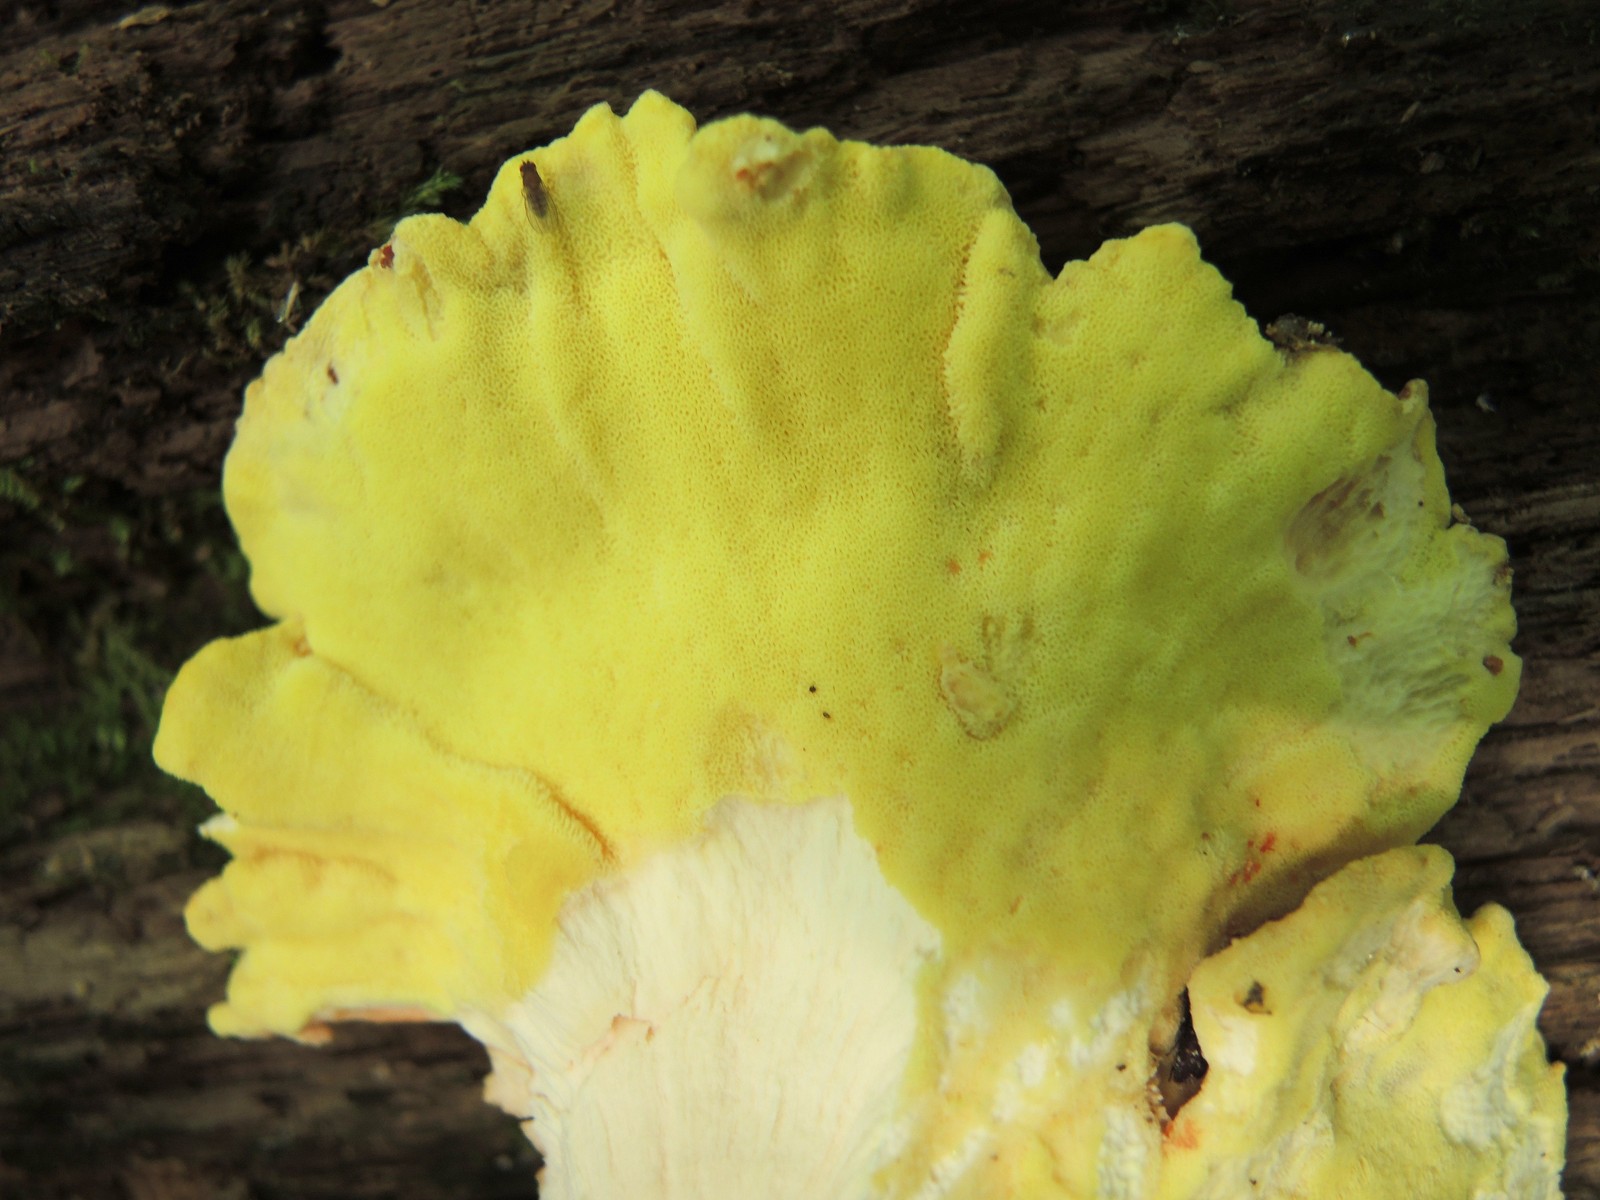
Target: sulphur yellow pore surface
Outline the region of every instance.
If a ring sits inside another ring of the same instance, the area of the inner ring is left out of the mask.
[[[652,92],[622,118],[597,107],[567,137],[505,166],[472,222],[414,216],[333,295],[248,392],[224,488],[269,628],[204,649],[173,685],[156,750],[166,768],[203,784],[230,816],[214,828],[236,859],[191,905],[190,926],[205,944],[245,949],[214,1023],[229,1032],[299,1031],[320,1014],[394,1005],[444,1016],[517,998],[539,977],[564,895],[685,835],[727,794],[783,802],[844,793],[886,876],[945,938],[947,961],[1010,961],[1015,992],[1066,979],[1087,1004],[1141,980],[1170,996],[1232,923],[1281,911],[1338,863],[1415,838],[1454,800],[1471,747],[1511,703],[1519,677],[1502,544],[1452,521],[1421,385],[1394,396],[1337,350],[1281,351],[1265,341],[1181,226],[1154,227],[1050,275],[992,173],[933,148],[879,148],[743,116],[707,126]]]
[[[1167,1130],[1161,1197],[1226,1200],[1255,1195],[1415,1200],[1420,1197],[1501,1197],[1518,1200],[1556,1200],[1556,1170],[1563,1159],[1565,1102],[1561,1067],[1547,1065],[1535,1021],[1547,987],[1515,940],[1509,913],[1490,905],[1463,923],[1449,899],[1450,857],[1437,847],[1408,847],[1358,862],[1315,889],[1300,909],[1203,962],[1189,983],[1195,1029],[1211,1063],[1204,1087]]]

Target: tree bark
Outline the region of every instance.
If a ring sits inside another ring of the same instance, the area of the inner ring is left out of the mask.
[[[883,0],[778,5],[652,0],[485,4],[436,0],[231,0],[130,10],[114,0],[24,0],[0,28],[0,843],[0,1192],[40,1197],[532,1196],[531,1152],[512,1123],[479,1102],[480,1052],[449,1028],[346,1029],[329,1049],[212,1040],[201,1023],[227,965],[188,943],[177,910],[218,860],[187,831],[205,805],[141,765],[162,679],[207,637],[255,624],[213,493],[244,382],[402,213],[425,205],[468,216],[503,158],[563,134],[592,102],[625,108],[645,86],[662,90],[705,120],[747,109],[873,142],[930,142],[994,167],[1052,268],[1155,221],[1186,221],[1258,320],[1293,311],[1325,322],[1387,387],[1428,380],[1453,496],[1479,526],[1509,541],[1526,674],[1517,710],[1483,742],[1460,803],[1433,835],[1459,857],[1458,903],[1504,902],[1551,987],[1541,1026],[1567,1070],[1572,1112],[1567,1193],[1600,1198],[1600,406],[1600,11],[1555,0],[1257,0],[1078,4]]]

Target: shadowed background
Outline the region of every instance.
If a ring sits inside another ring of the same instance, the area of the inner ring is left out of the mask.
[[[1155,221],[1184,220],[1259,321],[1294,312],[1323,322],[1392,390],[1414,376],[1428,380],[1453,497],[1478,525],[1510,542],[1526,672],[1519,706],[1484,742],[1459,805],[1432,835],[1459,857],[1458,903],[1504,902],[1552,988],[1541,1026],[1570,1073],[1569,1196],[1600,1198],[1600,302],[1600,11],[1556,0],[1017,3],[887,0],[769,5],[652,0],[475,3],[468,0],[237,0],[142,7],[103,0],[25,0],[0,7],[0,1196],[171,1199],[532,1197],[534,1155],[512,1121],[481,1103],[482,1051],[451,1027],[345,1028],[327,1049],[214,1040],[202,1023],[229,965],[185,938],[181,902],[223,859],[192,833],[210,802],[148,765],[148,742],[170,672],[206,639],[259,624],[215,489],[244,382],[404,213],[428,208],[468,217],[504,158],[563,134],[594,101],[624,110],[646,86],[663,91],[705,121],[746,109],[865,141],[933,143],[996,169],[1052,269]]]

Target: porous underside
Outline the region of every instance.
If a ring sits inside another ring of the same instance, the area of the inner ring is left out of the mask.
[[[1435,847],[1398,849],[1345,867],[1293,912],[1202,962],[1188,984],[1203,1081],[1174,1117],[1160,1101],[1162,1011],[1170,999],[1136,986],[1096,1010],[1069,987],[1031,998],[1032,1014],[1005,1008],[1004,963],[974,961],[947,973],[941,937],[883,880],[870,847],[853,831],[848,801],[834,798],[790,807],[726,801],[711,812],[706,834],[581,891],[565,905],[552,964],[536,988],[511,1006],[463,1021],[492,1051],[489,1098],[520,1118],[545,1159],[540,1194],[558,1200],[605,1196],[668,1200],[758,1195],[778,1200],[1100,1197],[1118,1200],[1285,1200],[1302,1197],[1554,1199],[1563,1155],[1561,1071],[1547,1066],[1534,1023],[1544,988],[1498,907],[1462,922],[1448,899],[1449,857]],[[941,1063],[931,1087],[919,1082],[918,1053]]]
[[[552,1160],[576,1170],[628,1116],[669,1180],[736,1160],[753,1113],[771,1119],[771,1153],[798,1164],[807,1119],[819,1161],[798,1177],[850,1189],[877,1162],[884,1196],[1228,1196],[1239,1180],[1355,1179],[1353,1196],[1427,1180],[1544,1180],[1559,1103],[1527,1033],[1537,990],[1500,917],[1453,925],[1429,854],[1380,855],[1369,896],[1297,908],[1317,881],[1344,897],[1345,864],[1415,840],[1455,799],[1472,746],[1513,701],[1518,675],[1504,546],[1452,517],[1422,385],[1391,394],[1338,350],[1266,342],[1181,226],[1154,227],[1050,275],[992,173],[931,148],[867,146],[744,116],[704,127],[653,93],[622,118],[597,107],[564,139],[507,163],[473,221],[412,217],[334,294],[248,391],[224,488],[269,628],[206,647],[173,684],[156,747],[164,767],[203,784],[226,812],[208,829],[235,857],[187,911],[197,940],[242,951],[212,1024],[223,1033],[311,1035],[350,1012],[472,1020],[507,1064],[535,1068],[517,1108],[542,1111]],[[1149,1064],[1173,1053],[1187,984],[1194,1031],[1244,1068],[1214,1076],[1163,1129]],[[711,964],[680,1025],[605,991],[663,958],[629,936]],[[1345,1015],[1370,986],[1424,997],[1370,1058]],[[1293,910],[1282,924],[1312,956],[1280,980],[1227,939]],[[1487,962],[1458,981],[1374,969],[1466,938]],[[877,1056],[849,1049],[849,997],[872,978]],[[620,948],[581,959],[609,984],[557,972],[574,929]],[[1341,1106],[1345,1095],[1399,1098],[1418,1126]],[[1426,936],[1390,933],[1363,959],[1357,925],[1399,931],[1419,904]],[[717,1077],[747,1106],[713,1122]],[[1457,1068],[1489,1075],[1441,1109]],[[861,896],[859,921],[806,886]],[[759,1007],[725,981],[760,980],[773,1000]],[[1405,1058],[1409,1029],[1449,1061]],[[603,1045],[582,1088],[568,1058]],[[1295,1003],[1255,1011],[1253,984]],[[764,816],[712,816],[729,796]],[[830,829],[780,821],[825,811]]]

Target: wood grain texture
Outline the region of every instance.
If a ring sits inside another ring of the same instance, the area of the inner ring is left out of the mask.
[[[219,516],[190,498],[213,489],[244,381],[440,168],[462,179],[436,196],[454,216],[470,214],[503,158],[562,134],[591,102],[623,107],[653,85],[707,120],[746,109],[868,140],[935,143],[995,168],[1051,267],[1154,221],[1185,220],[1257,319],[1294,311],[1326,322],[1387,386],[1429,380],[1453,495],[1477,524],[1510,542],[1526,672],[1518,708],[1483,744],[1460,803],[1434,835],[1460,858],[1459,903],[1503,902],[1552,986],[1542,1025],[1571,1083],[1568,1195],[1600,1198],[1600,64],[1600,12],[1557,0],[1285,0],[1079,4],[876,0],[787,4],[630,0],[479,4],[460,0],[235,0],[134,9],[110,0],[24,0],[0,10],[0,468],[0,722],[25,723],[86,705],[82,645],[112,614],[166,631],[148,653],[164,667],[241,616],[226,617]],[[183,937],[177,905],[216,862],[184,832],[182,804],[147,783],[89,796],[11,776],[0,863],[0,1193],[44,1197],[528,1197],[530,1153],[514,1128],[477,1099],[481,1054],[451,1029],[349,1030],[328,1050],[211,1040],[200,1023],[226,968]],[[293,288],[299,305],[280,326],[275,312]]]

